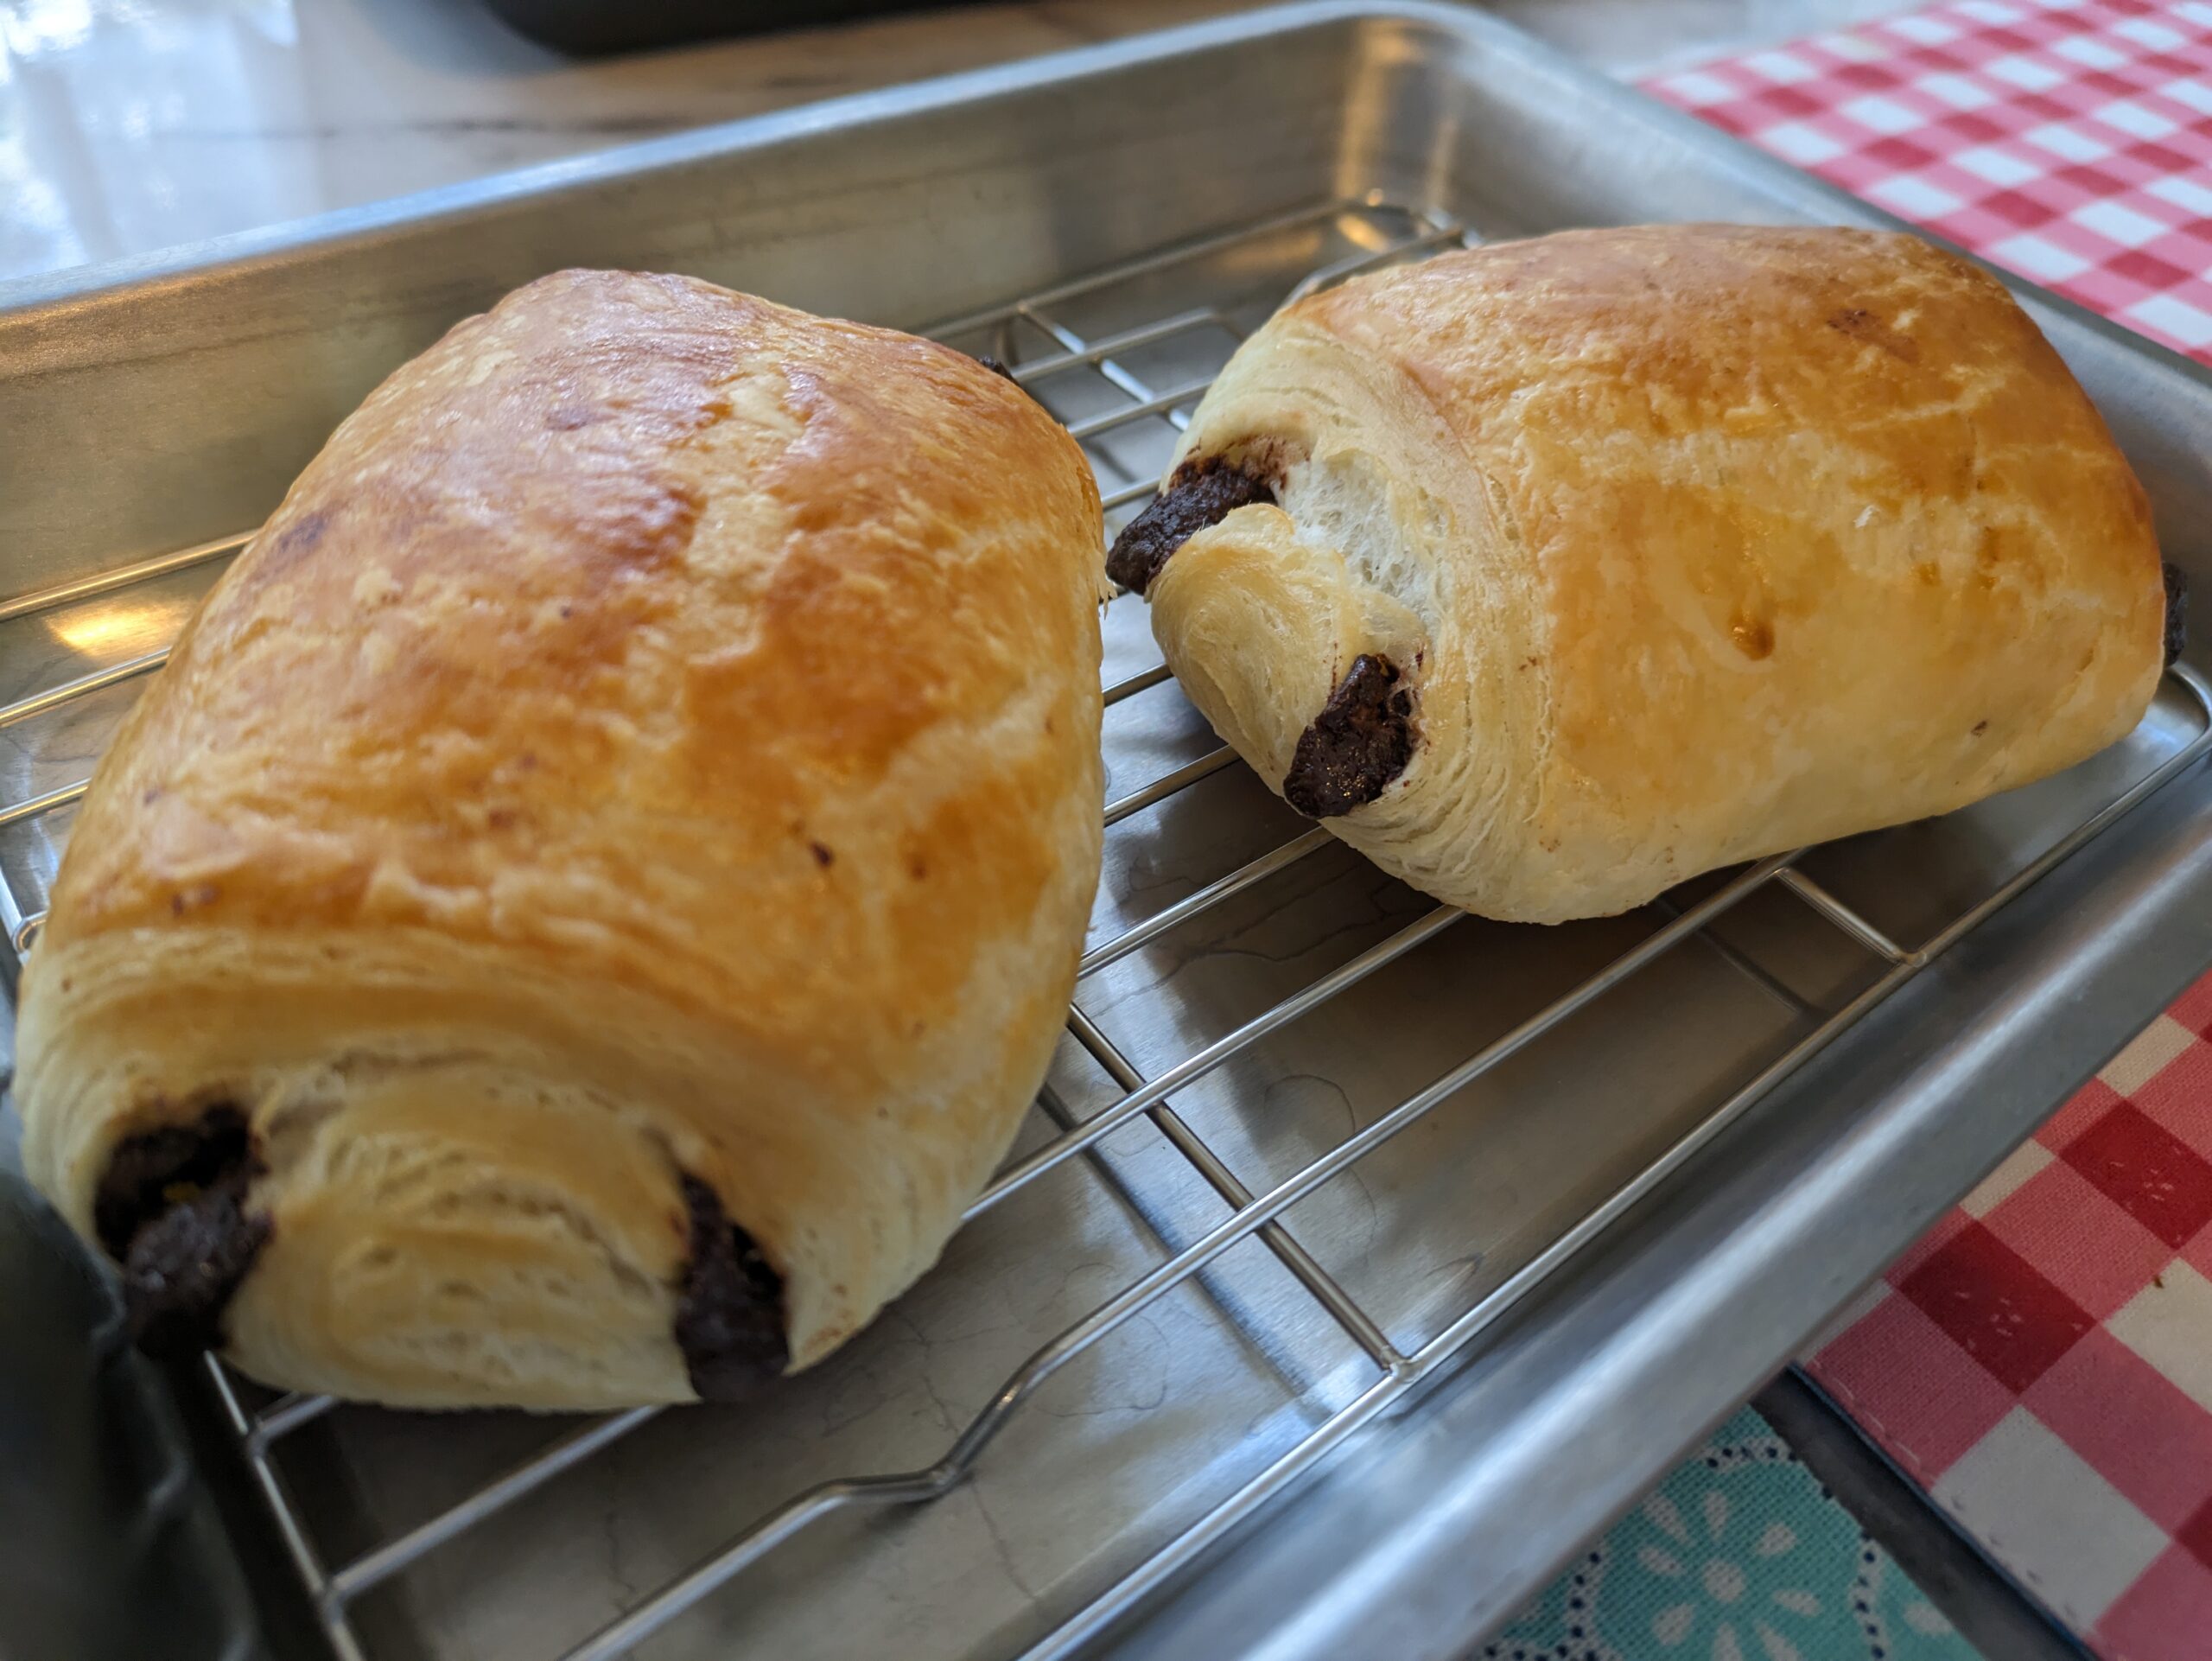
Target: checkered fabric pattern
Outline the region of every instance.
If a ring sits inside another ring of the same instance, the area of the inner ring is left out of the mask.
[[[1811,1359],[1812,1371],[1905,1468],[2107,1661],[2212,1661],[2212,978],[2209,976],[2155,1022],[1853,1308]],[[1649,90],[1882,206],[2202,360],[2212,363],[2212,4],[2198,0],[1961,0],[1665,77]]]
[[[2212,4],[2204,0],[1960,0],[1954,3],[1669,75],[1648,90],[1847,189],[2170,346],[2212,363]]]
[[[2099,1651],[2113,1661],[2206,1661],[2212,1657],[2212,976],[2155,1021],[1869,1291],[1812,1359],[1812,1371],[1925,1488]]]

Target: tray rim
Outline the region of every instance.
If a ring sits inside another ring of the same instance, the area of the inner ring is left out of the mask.
[[[414,226],[608,183],[839,130],[852,130],[1243,42],[1333,27],[1396,22],[1478,42],[1579,83],[1578,90],[1704,147],[1723,146],[1739,168],[1839,209],[1837,221],[1910,233],[1991,272],[2024,302],[2045,309],[2154,366],[2182,375],[2212,400],[2212,368],[1764,150],[1485,11],[1434,0],[1290,0],[1276,4],[713,123],[130,255],[0,280],[0,328],[46,309],[97,300],[122,300],[161,283],[240,271],[309,250],[334,249]]]
[[[115,296],[166,279],[241,269],[308,249],[330,247],[415,225],[574,188],[582,188],[794,140],[976,103],[995,94],[1023,91],[1250,39],[1334,24],[1397,19],[1450,28],[1468,20],[1439,0],[1292,0],[1278,4],[816,100],[622,143],[149,251],[0,280],[0,324],[48,304]]]

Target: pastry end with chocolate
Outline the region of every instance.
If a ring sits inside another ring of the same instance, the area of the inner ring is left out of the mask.
[[[1196,531],[1218,523],[1239,507],[1276,500],[1270,480],[1249,466],[1232,467],[1217,456],[1185,462],[1148,506],[1118,534],[1107,557],[1108,576],[1126,589],[1142,595],[1175,551]]]
[[[2170,668],[2185,649],[2188,637],[2189,582],[2186,574],[2173,562],[2161,562],[2164,594],[2164,664]]]
[[[1314,819],[1340,815],[1376,799],[1402,771],[1413,755],[1412,699],[1392,661],[1378,653],[1357,656],[1321,711],[1300,735],[1282,786],[1283,798],[1294,810]]]
[[[95,1229],[106,1251],[121,1265],[123,1296],[130,1333],[142,1350],[158,1358],[178,1357],[222,1346],[226,1308],[270,1236],[270,1219],[246,1206],[251,1179],[260,1171],[246,1117],[232,1105],[213,1107],[194,1123],[168,1126],[125,1139],[116,1148],[94,1198]]]
[[[702,1401],[727,1403],[741,1399],[784,1371],[789,1361],[782,1281],[747,1234],[730,1221],[717,1194],[709,1185],[686,1174],[681,1182],[690,1224],[690,1257],[673,1327],[692,1387]]]

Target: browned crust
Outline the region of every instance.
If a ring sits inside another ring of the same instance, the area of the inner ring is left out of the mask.
[[[24,990],[26,1163],[81,1228],[111,1147],[233,1091],[270,1151],[253,1191],[274,1229],[229,1312],[237,1359],[280,1383],[419,1404],[614,1405],[687,1392],[671,1323],[691,1249],[678,1173],[703,1183],[783,1283],[791,1366],[817,1359],[931,1262],[1026,1110],[1065,1012],[1098,866],[1100,507],[1079,447],[1022,391],[964,355],[912,336],[808,315],[683,277],[569,270],[522,289],[398,371],[344,424],[214,589],[113,745],[84,802]],[[481,1333],[476,1376],[441,1362]],[[556,1268],[568,1302],[532,1301]],[[565,1345],[592,1368],[540,1365]]]
[[[931,730],[992,720],[1047,665],[1079,656],[1090,616],[1066,601],[1085,576],[1031,550],[1096,516],[1095,487],[1073,442],[1028,397],[960,353],[893,332],[817,319],[684,278],[572,270],[532,283],[393,377],[342,428],[213,595],[117,742],[82,810],[46,930],[49,945],[127,926],[426,924],[459,939],[536,939],[579,911],[606,928],[591,951],[602,972],[725,1018],[786,1030],[825,1003],[893,1003],[925,1021],[962,981],[967,953],[1033,907],[1058,856],[1007,802],[1052,789],[1088,741],[1071,694],[1058,732],[1005,750],[936,796],[874,928],[861,937],[839,830]],[[745,897],[742,908],[666,905],[652,889]],[[762,919],[804,952],[763,950]]]

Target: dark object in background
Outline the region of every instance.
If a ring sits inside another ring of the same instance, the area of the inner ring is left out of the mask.
[[[573,55],[599,55],[652,48],[671,47],[730,36],[841,22],[868,16],[931,9],[931,0],[485,0],[490,10],[516,31],[537,42]]]
[[[0,1356],[0,1656],[92,1661],[256,1661],[270,1655],[245,1578],[172,1401],[154,1368],[129,1347],[116,1292],[65,1224],[0,1158],[0,1305],[9,1324]]]

